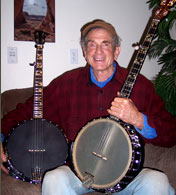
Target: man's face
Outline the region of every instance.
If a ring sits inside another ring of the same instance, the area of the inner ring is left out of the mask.
[[[104,29],[98,28],[90,31],[87,36],[87,48],[85,48],[83,49],[85,58],[89,65],[90,64],[93,68],[94,70],[101,71],[106,70],[112,66],[113,66],[114,59],[115,60],[116,60],[118,56],[120,51],[120,47],[118,47],[114,48],[113,43],[113,41],[111,33]]]

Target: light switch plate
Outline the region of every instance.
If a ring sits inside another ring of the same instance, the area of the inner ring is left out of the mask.
[[[7,62],[10,63],[17,63],[17,47],[8,47],[7,50]]]
[[[70,63],[73,64],[78,64],[78,49],[70,49]]]

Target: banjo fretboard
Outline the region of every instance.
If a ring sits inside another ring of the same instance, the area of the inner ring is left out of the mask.
[[[35,44],[36,50],[36,62],[34,66],[34,96],[33,113],[33,118],[38,118],[42,119],[43,117],[43,49],[44,39],[45,35],[44,32],[38,31],[37,30],[35,34],[36,42],[36,46]]]
[[[144,39],[137,47],[137,54],[133,62],[127,77],[125,82],[120,92],[120,97],[122,97],[129,98],[130,96],[135,83],[138,75],[140,72],[143,64],[151,43],[153,39],[159,23],[163,17],[164,17],[168,14],[169,10],[169,7],[171,7],[175,4],[176,0],[163,0],[162,2],[161,0],[160,6],[155,12],[149,27]]]
[[[158,24],[161,21],[157,19],[153,19],[146,36],[142,44],[136,46],[138,50],[136,57],[131,67],[125,82],[122,88],[120,93],[120,97],[124,97],[129,98],[130,95],[132,91],[134,85],[136,81],[137,77],[141,70],[143,64],[151,43],[156,31]]]

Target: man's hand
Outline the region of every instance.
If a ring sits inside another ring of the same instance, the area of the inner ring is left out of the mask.
[[[138,128],[138,129],[142,129],[144,125],[143,117],[141,113],[138,110],[134,104],[131,99],[116,97],[115,97],[111,104],[111,105],[110,109],[107,110],[109,114],[114,116],[120,119],[125,122],[130,124]],[[120,93],[118,91],[117,95],[119,96]]]
[[[8,170],[4,167],[3,163],[7,161],[6,155],[4,153],[2,143],[1,144],[1,168],[4,172],[8,174]]]

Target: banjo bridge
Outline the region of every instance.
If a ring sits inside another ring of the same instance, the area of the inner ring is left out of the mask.
[[[102,155],[95,152],[92,152],[92,154],[104,160],[107,160],[107,157],[102,156]]]
[[[45,152],[47,150],[43,149],[42,150],[36,149],[34,150],[32,149],[27,150],[30,152]]]

